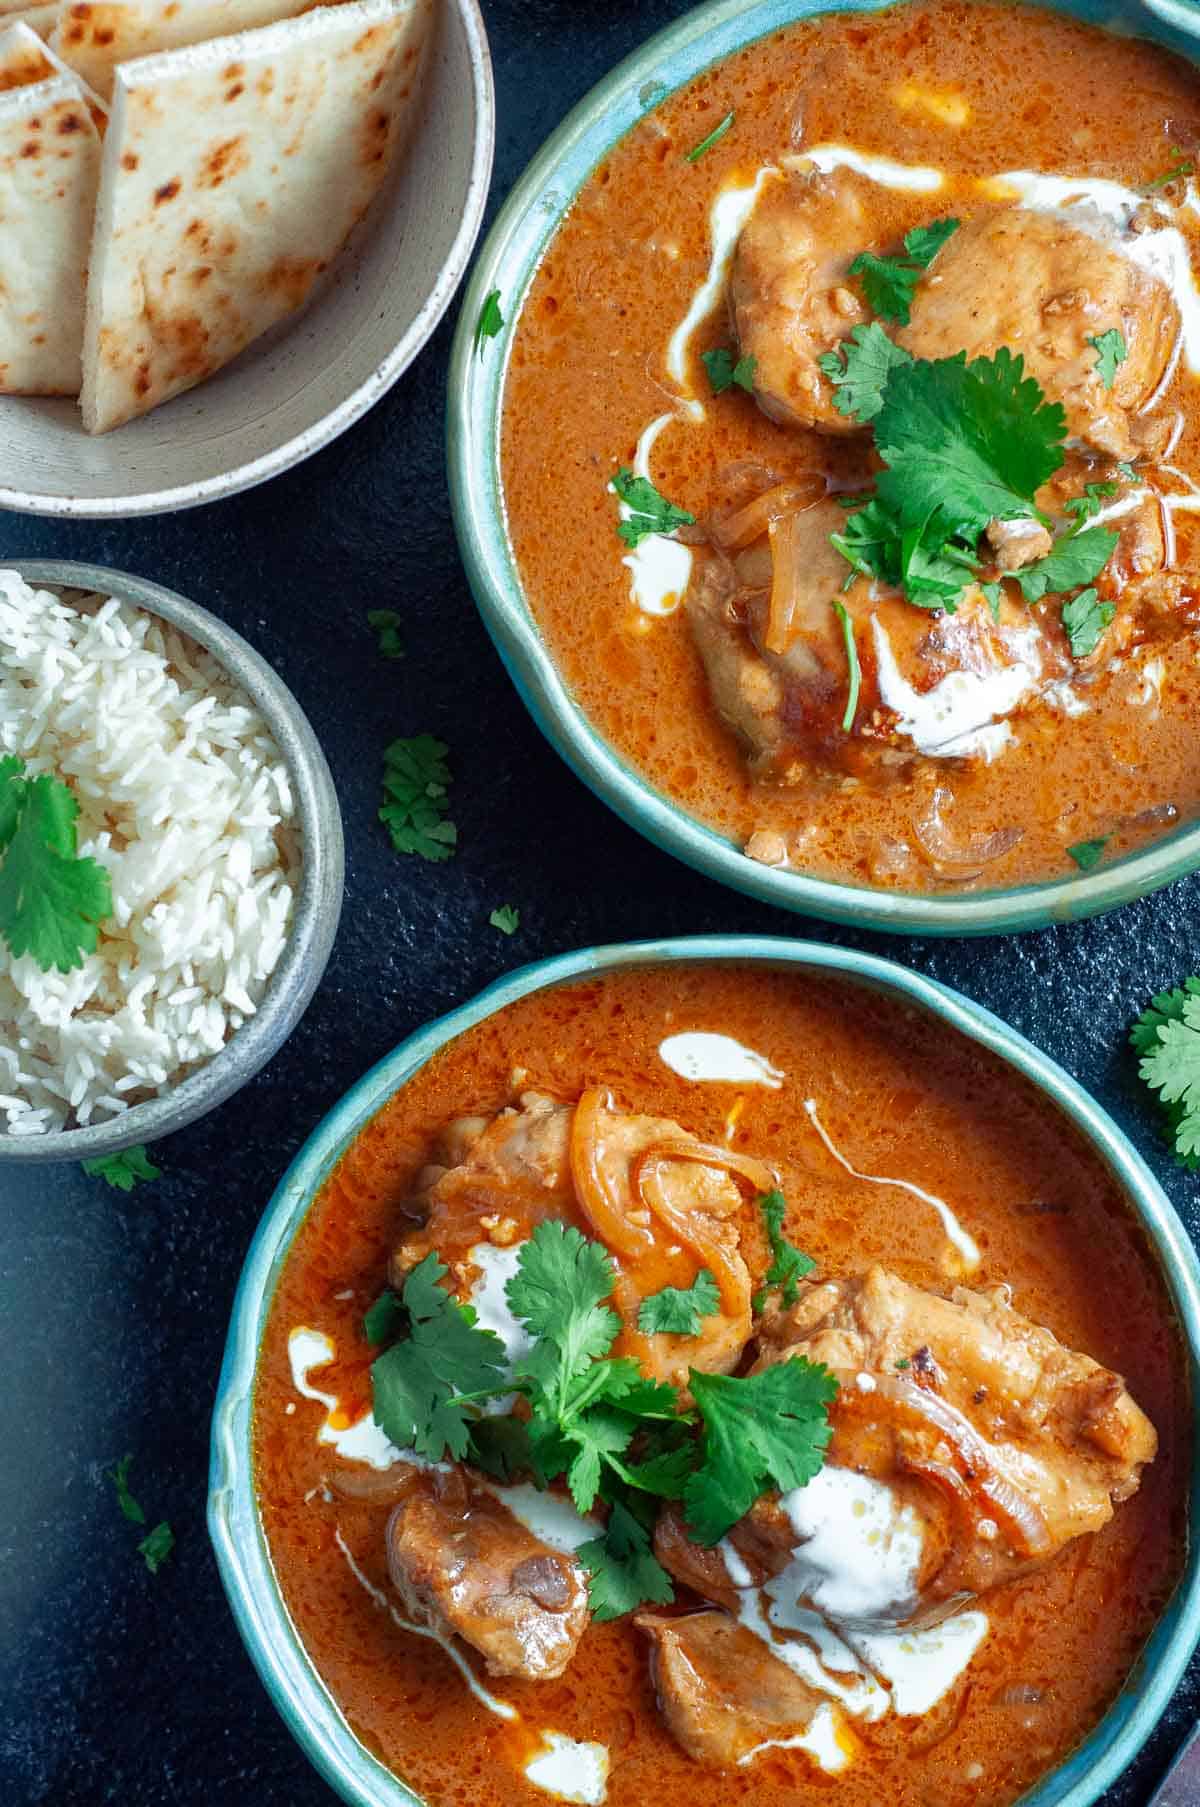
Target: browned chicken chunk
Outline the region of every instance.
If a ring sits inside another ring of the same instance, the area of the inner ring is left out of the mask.
[[[763,1742],[788,1738],[806,1730],[824,1700],[768,1651],[761,1640],[723,1612],[707,1611],[680,1617],[641,1615],[634,1621],[651,1640],[651,1674],[663,1718],[678,1743],[693,1759],[720,1767],[733,1767]]]
[[[573,1657],[590,1618],[586,1577],[575,1560],[552,1549],[526,1529],[495,1496],[470,1480],[460,1469],[446,1474],[421,1475],[394,1510],[386,1534],[389,1575],[410,1617],[439,1631],[456,1634],[482,1654],[489,1674],[541,1681],[561,1675]]]
[[[948,1299],[914,1286],[876,1266],[860,1278],[804,1286],[798,1304],[764,1324],[757,1368],[800,1355],[827,1365],[844,1381],[832,1411],[831,1462],[897,1485],[915,1499],[944,1556],[931,1574],[926,1563],[920,1590],[925,1606],[981,1592],[1049,1560],[1073,1538],[1101,1529],[1138,1486],[1141,1470],[1156,1455],[1156,1432],[1117,1376],[1012,1309],[1003,1288],[989,1295],[958,1287]]]
[[[969,220],[950,238],[917,289],[909,325],[897,331],[898,341],[919,358],[941,358],[965,351],[968,359],[1007,348],[1024,356],[1027,371],[1036,378],[1049,400],[1063,403],[1071,436],[1103,453],[1126,460],[1138,451],[1131,420],[1160,382],[1179,332],[1178,313],[1166,285],[1131,260],[1126,239],[1092,210],[1044,211],[1015,207]],[[1102,379],[1094,340],[1112,329],[1122,334],[1126,352],[1110,387]]]

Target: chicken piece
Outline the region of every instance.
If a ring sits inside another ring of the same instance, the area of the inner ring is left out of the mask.
[[[497,1498],[456,1470],[422,1475],[396,1507],[386,1529],[388,1572],[410,1618],[441,1633],[455,1633],[482,1654],[489,1674],[533,1680],[555,1679],[568,1667],[590,1618],[586,1576],[576,1561],[552,1549],[526,1529]]]
[[[819,357],[836,349],[855,325],[870,320],[870,312],[848,275],[849,265],[874,235],[869,210],[873,185],[843,168],[829,174],[794,172],[768,185],[739,237],[730,277],[731,313],[741,355],[755,357],[755,396],[764,413],[784,426],[813,427],[825,433],[842,435],[864,432],[859,422],[836,411],[833,388],[819,370]]]
[[[1131,431],[1131,419],[1152,395],[1167,368],[1180,328],[1178,312],[1166,285],[1132,260],[1128,249],[1134,242],[1094,210],[1081,207],[1054,211],[1014,207],[970,219],[949,239],[916,290],[909,324],[896,332],[897,341],[919,358],[992,355],[1002,346],[1023,355],[1027,372],[1037,379],[1048,399],[1063,404],[1071,437],[1119,460],[1132,458],[1140,448]],[[1114,329],[1122,334],[1127,353],[1109,388],[1101,379],[1097,349],[1090,341]]]
[[[773,1171],[751,1158],[699,1142],[671,1120],[620,1112],[605,1094],[592,1089],[574,1105],[531,1092],[482,1127],[476,1118],[443,1131],[439,1155],[462,1157],[454,1166],[441,1159],[422,1175],[426,1184],[405,1207],[423,1226],[407,1235],[392,1255],[390,1273],[395,1286],[433,1249],[449,1262],[464,1295],[473,1277],[468,1251],[483,1240],[511,1246],[546,1218],[567,1221],[606,1244],[615,1261],[614,1302],[625,1324],[615,1351],[636,1357],[653,1378],[684,1387],[690,1367],[724,1373],[736,1367],[750,1335],[752,1287],[768,1263],[754,1197],[775,1185]],[[641,1302],[666,1286],[689,1288],[702,1268],[710,1270],[721,1292],[720,1310],[704,1318],[697,1336],[645,1335],[636,1327]]]
[[[920,1591],[925,1607],[980,1592],[1047,1562],[1073,1538],[1101,1529],[1138,1487],[1141,1469],[1156,1455],[1156,1432],[1117,1376],[1012,1309],[1004,1287],[988,1295],[957,1287],[949,1298],[919,1289],[875,1266],[860,1278],[805,1285],[796,1305],[763,1324],[756,1370],[801,1355],[829,1366],[844,1382],[832,1411],[831,1463],[918,1493],[927,1531],[937,1530],[945,1556],[932,1574],[924,1562]]]
[[[719,1767],[733,1767],[763,1742],[787,1738],[804,1732],[821,1706],[828,1703],[772,1654],[758,1637],[723,1612],[706,1611],[677,1618],[640,1614],[634,1622],[651,1640],[650,1667],[659,1707],[669,1730],[688,1755],[700,1762]]]

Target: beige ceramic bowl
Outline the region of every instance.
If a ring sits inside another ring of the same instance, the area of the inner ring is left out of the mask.
[[[339,259],[326,286],[299,318],[278,328],[214,378],[140,419],[99,438],[85,436],[74,400],[0,397],[0,507],[56,516],[115,517],[182,509],[245,489],[292,466],[348,428],[395,383],[434,330],[462,278],[481,222],[494,149],[494,104],[490,54],[476,0],[439,0],[421,121],[392,181]]]

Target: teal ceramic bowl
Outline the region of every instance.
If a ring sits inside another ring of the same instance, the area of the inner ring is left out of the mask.
[[[420,1807],[418,1799],[359,1743],[312,1666],[292,1626],[275,1579],[254,1496],[251,1461],[251,1418],[258,1352],[281,1269],[308,1209],[345,1149],[388,1099],[452,1039],[529,993],[580,977],[662,963],[722,962],[844,975],[921,1010],[1007,1062],[1048,1097],[1102,1158],[1127,1197],[1157,1253],[1188,1344],[1192,1392],[1200,1378],[1200,1264],[1181,1224],[1146,1164],[1102,1110],[1063,1070],[989,1012],[947,988],[876,956],[787,939],[722,936],[606,947],[547,960],[508,975],[469,1003],[413,1035],[365,1076],[313,1132],[274,1194],[250,1249],[237,1292],[213,1418],[208,1521],[221,1575],[242,1637],[269,1694],[302,1747],[328,1782],[354,1807]],[[1158,1721],[1200,1639],[1200,1467],[1194,1451],[1190,1512],[1191,1546],[1185,1574],[1118,1700],[1083,1746],[1060,1769],[1023,1798],[1023,1807],[1090,1807],[1129,1764]]]
[[[831,11],[878,11],[890,0],[711,0],[651,39],[590,92],[546,143],[508,197],[483,245],[465,295],[452,354],[447,425],[450,490],[460,550],[483,620],[519,692],[539,727],[580,778],[624,820],[661,848],[722,883],[788,910],[903,934],[972,935],[1026,930],[1095,915],[1136,899],[1200,867],[1200,823],[1189,823],[1145,849],[1086,874],[1013,888],[959,894],[893,892],[769,868],[746,857],[735,843],[704,825],[655,788],[598,734],[572,696],[550,657],[525,600],[507,529],[500,473],[500,418],[512,331],[505,331],[477,355],[473,333],[486,297],[498,289],[507,323],[514,323],[542,257],[579,190],[616,143],[667,94],[748,44],[797,19]],[[1055,0],[1055,8],[1126,34],[1147,37],[1200,61],[1200,6],[1192,0]]]

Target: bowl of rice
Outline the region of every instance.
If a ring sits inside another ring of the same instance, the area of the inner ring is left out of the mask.
[[[289,690],[261,656],[207,610],[156,584],[102,567],[65,561],[20,561],[0,569],[0,1160],[94,1159],[164,1137],[224,1102],[269,1060],[297,1024],[328,963],[340,915],[344,873],[342,822],[331,775],[315,734]]]

